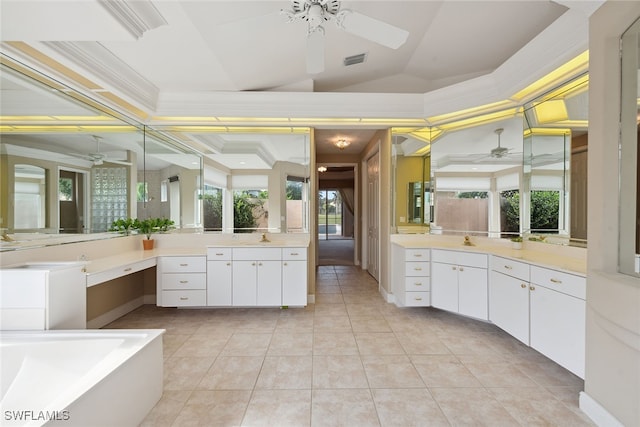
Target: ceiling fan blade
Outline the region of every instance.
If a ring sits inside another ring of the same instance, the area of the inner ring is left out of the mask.
[[[132,166],[132,163],[130,162],[119,160],[114,160],[105,158],[104,160],[103,158],[103,162],[108,163],[122,165],[128,166]]]
[[[310,74],[317,74],[324,71],[324,64],[325,60],[324,55],[324,32],[321,27],[320,27],[315,30],[310,32],[307,37],[307,45],[306,60],[307,72]]]
[[[355,35],[375,42],[388,48],[397,49],[405,43],[408,37],[409,32],[403,29],[399,28],[387,23],[351,10],[344,10],[340,12],[340,18],[337,24],[344,30]]]

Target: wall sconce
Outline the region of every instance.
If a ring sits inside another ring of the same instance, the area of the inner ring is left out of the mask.
[[[318,172],[322,172],[320,173],[327,171],[327,167],[323,166],[321,166],[317,168]]]
[[[349,142],[344,139],[338,139],[334,144],[335,146],[341,150],[343,150],[350,145],[350,142]]]

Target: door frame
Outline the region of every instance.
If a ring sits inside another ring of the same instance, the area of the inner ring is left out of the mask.
[[[368,170],[367,166],[370,158],[377,154],[379,155],[380,166],[382,164],[381,141],[378,139],[362,157],[360,174],[361,176],[361,181],[366,187],[368,184]],[[361,266],[363,270],[366,270],[369,262],[368,257],[369,252],[368,235],[367,231],[369,226],[368,221],[368,215],[362,215],[362,224],[361,228],[362,232],[360,237],[361,241],[361,252],[362,256],[361,261]],[[367,191],[362,191],[362,210],[366,212],[369,201]],[[378,275],[380,275],[380,246],[378,249]],[[380,224],[379,223],[378,232],[378,244],[381,245],[380,232]],[[379,285],[381,277],[377,278]]]

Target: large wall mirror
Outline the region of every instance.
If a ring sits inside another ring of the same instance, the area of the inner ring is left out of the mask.
[[[173,217],[178,227],[197,226],[201,220],[199,204],[202,164],[201,155],[167,135],[149,130],[135,122],[119,116],[55,81],[15,64],[3,65],[0,79],[2,122],[0,137],[0,217],[2,232],[2,251],[70,241],[117,237],[112,233],[107,233],[113,221],[120,218],[156,216]],[[180,186],[172,197],[180,203],[171,203],[171,192],[166,198],[160,197],[162,182],[179,176]],[[25,209],[34,213],[27,218],[23,213]]]
[[[640,188],[640,175],[638,171],[640,152],[638,145],[640,138],[639,124],[640,120],[640,49],[640,20],[637,20],[622,36],[621,108],[620,173],[619,181],[620,207],[619,219],[620,223],[619,236],[619,272],[639,277],[640,273],[640,198],[638,192]]]
[[[240,233],[309,233],[310,128],[213,128],[209,126],[166,126],[159,129],[175,138],[198,146],[204,154],[204,172],[203,191],[201,197],[203,217],[202,222],[205,232]]]

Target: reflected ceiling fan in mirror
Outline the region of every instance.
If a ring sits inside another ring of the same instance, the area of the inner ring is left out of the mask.
[[[311,74],[317,74],[324,71],[324,38],[325,32],[323,24],[327,22],[332,22],[342,30],[392,49],[397,49],[405,43],[409,34],[406,30],[399,28],[387,23],[354,11],[346,9],[341,9],[341,2],[337,0],[292,0],[290,10],[284,9],[280,12],[288,17],[288,23],[298,20],[308,22],[307,43],[307,72]]]
[[[497,146],[494,148],[492,148],[488,155],[485,155],[475,161],[480,161],[489,158],[497,160],[508,160],[518,158],[523,154],[521,152],[517,153],[511,151],[511,148],[501,146],[501,136],[504,131],[504,128],[498,128],[493,131],[497,136]]]
[[[93,166],[100,166],[106,163],[116,164],[128,166],[132,166],[132,163],[124,160],[119,160],[110,158],[107,154],[100,151],[100,142],[102,137],[96,135],[92,135],[96,143],[96,152],[86,154],[78,153],[70,153],[72,156],[83,159],[93,162]]]

